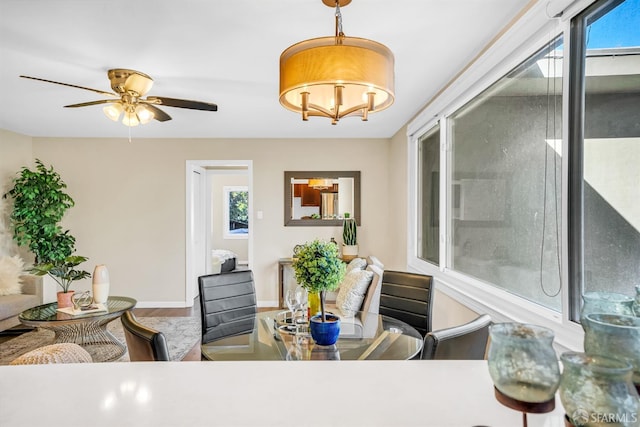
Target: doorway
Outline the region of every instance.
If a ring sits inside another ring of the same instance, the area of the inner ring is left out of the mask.
[[[185,307],[192,307],[198,294],[197,278],[202,275],[212,273],[212,250],[229,250],[237,254],[236,263],[240,263],[243,268],[252,268],[253,250],[253,242],[252,221],[250,221],[249,230],[243,239],[234,238],[220,240],[220,236],[224,234],[225,214],[224,216],[225,193],[223,187],[229,187],[231,182],[240,183],[248,190],[247,219],[253,219],[252,160],[186,160],[186,230]]]

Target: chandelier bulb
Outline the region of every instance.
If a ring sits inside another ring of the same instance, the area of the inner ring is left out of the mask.
[[[120,115],[123,111],[123,106],[119,103],[115,103],[105,106],[103,109],[104,114],[111,120],[118,122]]]
[[[149,123],[154,117],[154,113],[148,108],[144,105],[140,104],[141,105],[136,106],[135,111],[136,116],[140,123],[144,125],[145,124]]]

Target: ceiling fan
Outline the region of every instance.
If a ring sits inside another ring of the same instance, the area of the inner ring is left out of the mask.
[[[128,69],[110,69],[108,75],[113,92],[109,92],[91,88],[39,78],[22,75],[19,77],[92,91],[112,98],[69,105],[64,106],[68,108],[74,108],[102,104],[108,104],[103,110],[106,116],[114,121],[118,121],[122,114],[122,123],[129,127],[147,123],[154,119],[164,123],[172,118],[157,106],[163,106],[206,111],[217,111],[217,104],[190,100],[153,96],[144,97],[153,85],[153,79],[144,73]]]

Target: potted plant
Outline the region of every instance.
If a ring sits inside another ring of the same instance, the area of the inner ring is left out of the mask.
[[[34,266],[31,272],[37,275],[50,275],[63,289],[63,293],[69,293],[69,286],[72,281],[90,277],[88,272],[75,270],[74,268],[88,258],[70,255],[74,252],[75,239],[67,230],[63,230],[59,223],[68,209],[74,205],[74,201],[64,190],[67,186],[52,166],[48,168],[37,158],[35,171],[24,166],[13,182],[13,188],[3,195],[3,199],[9,196],[13,199],[13,208],[10,217],[13,228],[13,239],[21,246],[27,246],[35,256]],[[62,299],[70,299],[70,295],[65,295]],[[65,302],[59,302],[59,306],[63,307]]]
[[[320,314],[310,317],[310,328],[313,339],[320,345],[333,345],[337,340],[340,328],[340,320],[338,316],[327,314],[325,310],[325,298],[326,292],[335,290],[344,278],[346,267],[340,258],[337,246],[333,243],[317,240],[306,243],[300,247],[292,264],[297,281],[310,293],[320,293]]]
[[[73,295],[73,291],[69,289],[72,282],[77,280],[81,280],[92,276],[87,271],[74,269],[79,265],[88,260],[88,258],[83,256],[69,256],[62,260],[57,260],[44,264],[38,264],[31,269],[31,272],[39,276],[49,275],[61,286],[62,291],[58,293],[58,308],[67,307],[73,305],[71,299]]]
[[[357,236],[357,224],[355,218],[350,217],[349,213],[344,213],[343,232],[343,236],[342,259],[345,261],[350,261],[357,257],[358,253]]]

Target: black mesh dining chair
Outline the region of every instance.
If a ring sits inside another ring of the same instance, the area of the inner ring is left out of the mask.
[[[249,333],[253,331],[257,308],[253,274],[251,270],[236,270],[230,272],[200,276],[198,280],[200,296],[202,328],[202,344],[226,337]]]
[[[129,354],[130,361],[169,361],[170,359],[166,340],[163,333],[148,327],[140,323],[131,311],[126,311],[120,318],[123,328]]]
[[[423,360],[483,360],[485,357],[489,334],[489,328],[492,322],[491,318],[488,314],[484,314],[471,321],[462,325],[430,332],[425,336],[422,357]]]
[[[398,319],[415,328],[422,336],[431,331],[432,319],[433,285],[432,276],[407,272],[385,270],[383,274],[380,301],[379,313]]]

